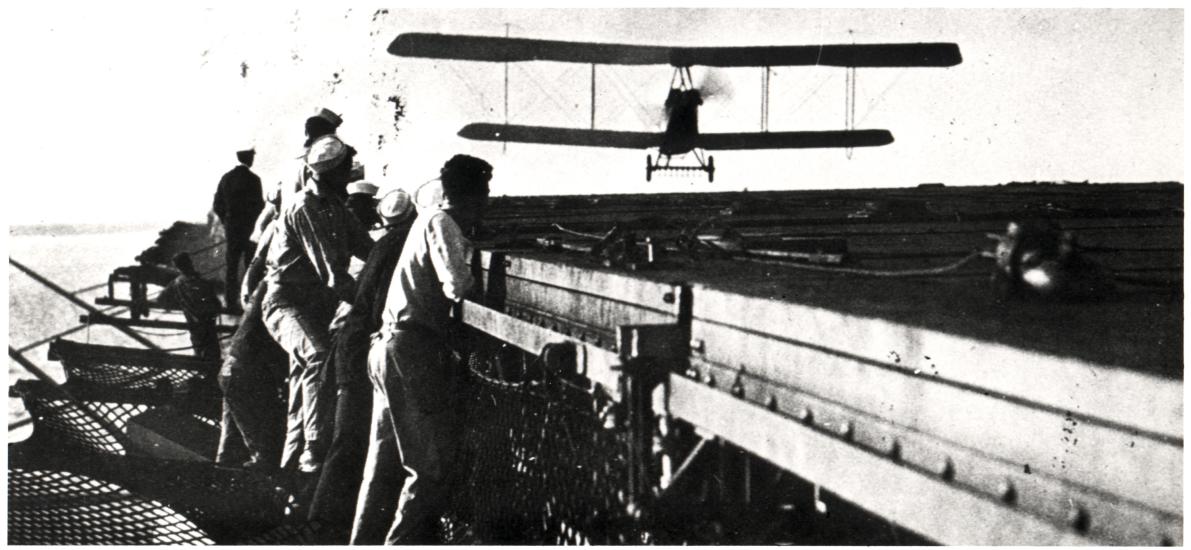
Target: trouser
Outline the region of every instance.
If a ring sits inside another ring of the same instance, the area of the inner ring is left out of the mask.
[[[218,336],[215,328],[216,324],[214,319],[205,321],[188,322],[189,328],[189,337],[192,344],[192,349],[194,356],[205,359],[220,360],[221,352]]]
[[[261,308],[267,284],[261,284],[255,289],[237,328],[231,339],[219,376],[219,384],[224,394],[225,421],[222,440],[233,437],[232,432],[238,430],[250,455],[255,460],[274,461],[279,453],[284,421],[284,404],[280,402],[278,390],[284,381],[288,356],[272,339],[263,323]]]
[[[334,313],[334,302],[315,296],[306,296],[306,300],[300,305],[293,300],[278,298],[283,293],[269,285],[270,289],[263,303],[265,323],[270,335],[290,356],[286,433],[281,462],[283,468],[297,467],[301,454],[314,462],[302,466],[314,466],[322,461],[322,454],[331,434],[324,434],[331,426],[331,418],[328,406],[335,396],[325,394],[322,378],[329,349],[329,326]]]
[[[217,464],[238,465],[249,457],[243,437],[238,428],[226,399],[223,399],[220,423],[221,430],[215,460]]]
[[[457,367],[440,338],[428,331],[387,329],[374,338],[369,357],[369,374],[374,387],[372,437],[357,505],[352,544],[376,543],[374,537],[385,528],[389,512],[384,503],[391,502],[399,480],[404,477],[384,543],[436,543],[439,519],[447,506],[458,443],[457,415],[453,403],[458,384]]]
[[[240,286],[239,268],[242,261],[245,266],[250,265],[255,251],[250,240],[252,227],[245,228],[237,226],[231,226],[224,224],[225,234],[225,298],[228,309],[233,310],[239,309],[238,299]]]
[[[336,407],[334,435],[312,500],[308,520],[319,521],[331,532],[343,537],[334,544],[347,544],[353,521],[353,514],[362,480],[370,438],[370,417],[372,410],[372,388],[367,385],[339,386]],[[391,501],[385,503],[391,522],[393,503],[397,498],[394,490]],[[372,540],[371,544],[379,544],[384,533],[380,532],[380,536]]]
[[[334,539],[327,539],[327,543],[343,544],[348,542],[357,497],[369,444],[369,422],[372,409],[372,387],[367,378],[369,342],[366,336],[362,339],[344,334],[351,329],[344,327],[333,339],[333,350],[327,369],[329,374],[335,371],[349,370],[358,376],[337,378],[338,396],[336,400],[333,436],[310,508],[308,519],[320,521],[326,531]]]

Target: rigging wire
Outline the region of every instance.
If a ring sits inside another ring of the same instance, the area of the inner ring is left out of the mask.
[[[450,63],[444,64],[444,66],[465,85],[468,90],[478,97],[480,106],[483,113],[487,113],[491,110],[486,99],[486,95],[480,90],[473,86],[472,82],[466,78],[462,72]]]
[[[866,106],[866,110],[856,122],[858,124],[864,122],[867,118],[884,99],[886,94],[899,82],[901,78],[907,74],[907,69],[903,68],[897,74],[889,85],[888,85],[873,99],[867,102]]]
[[[613,68],[609,70],[605,70],[604,74],[612,74],[613,90],[617,92],[621,99],[627,103],[634,106],[633,113],[645,127],[653,127],[656,123],[656,110],[648,107],[638,98],[629,85],[616,70]]]
[[[557,109],[564,114],[568,114],[568,110],[559,99],[557,99],[556,95],[548,91],[535,76],[520,64],[519,64],[515,67],[529,78],[529,79],[537,88],[550,102],[554,104]],[[537,105],[536,101],[530,106],[532,107]]]

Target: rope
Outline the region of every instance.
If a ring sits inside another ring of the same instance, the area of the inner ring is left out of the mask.
[[[892,278],[940,275],[953,272],[975,259],[984,255],[979,251],[975,251],[954,262],[945,265],[932,268],[903,270],[879,270],[858,268],[832,267],[775,260],[762,259],[749,256],[742,259],[759,263],[784,266],[811,271]]]
[[[982,251],[976,250],[956,261],[945,265],[932,268],[900,270],[883,270],[842,267],[834,267],[762,258],[750,255],[733,254],[710,242],[700,243],[731,255],[732,259],[739,259],[769,265],[777,265],[799,269],[818,272],[894,278],[899,277],[909,277],[939,275],[953,272],[975,259],[985,255]]]
[[[138,328],[130,327],[133,331],[146,335],[167,337],[174,336],[178,336],[188,334],[189,331],[165,332],[160,332],[150,331]]]
[[[568,229],[555,222],[552,227],[561,232],[575,236],[576,236],[598,240],[602,240],[608,237],[614,229],[603,235],[592,233],[586,233]]]
[[[207,246],[191,251],[186,252],[189,254],[195,254],[206,251],[221,245],[225,244],[226,240],[221,240],[213,243]]]

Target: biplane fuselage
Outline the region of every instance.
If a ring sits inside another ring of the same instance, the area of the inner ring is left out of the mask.
[[[701,92],[694,89],[683,90],[676,88],[671,88],[664,103],[668,116],[666,129],[659,147],[659,154],[668,156],[685,154],[691,152],[696,146],[699,133],[698,126],[698,109],[702,102]]]
[[[461,137],[476,140],[611,148],[658,149],[658,162],[647,156],[646,179],[656,170],[702,170],[714,178],[714,161],[709,155],[704,161],[703,151],[732,150],[871,147],[894,142],[889,130],[844,128],[840,130],[755,132],[701,134],[698,127],[698,110],[703,101],[701,93],[693,84],[689,67],[696,65],[716,67],[764,67],[767,72],[771,66],[810,65],[845,67],[946,67],[961,63],[959,47],[951,43],[926,43],[724,47],[672,47],[560,41],[519,38],[412,33],[399,35],[389,47],[389,52],[398,56],[493,62],[557,61],[592,64],[592,125],[591,129],[483,123],[468,124],[458,132]],[[675,68],[676,86],[673,81],[665,102],[668,119],[664,133],[595,129],[595,66],[599,64],[644,65],[665,63]],[[699,166],[672,166],[671,157],[693,152]]]

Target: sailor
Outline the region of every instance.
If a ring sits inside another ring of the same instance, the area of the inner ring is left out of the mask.
[[[221,306],[213,283],[205,279],[196,271],[189,254],[183,252],[173,256],[172,263],[181,273],[165,287],[157,299],[158,303],[167,307],[180,309],[185,317],[194,356],[199,358],[217,360],[221,357],[219,341],[216,331],[216,321],[221,310]]]
[[[367,233],[357,226],[344,206],[345,188],[352,164],[353,150],[334,135],[325,135],[311,144],[305,161],[311,177],[304,190],[285,207],[277,221],[267,254],[267,289],[262,304],[266,328],[275,340],[290,356],[287,432],[281,467],[311,473],[319,470],[330,441],[331,414],[321,381],[330,343],[329,327],[339,302],[351,302],[355,294],[355,282],[346,272],[350,254],[365,259],[373,242]]]
[[[276,223],[270,222],[262,231],[255,256],[246,271],[241,289],[243,311],[236,330],[232,336],[218,378],[223,394],[223,416],[221,420],[221,435],[216,458],[217,463],[231,465],[244,458],[238,458],[238,451],[245,451],[247,460],[241,466],[246,469],[269,472],[277,468],[285,422],[285,404],[278,399],[279,390],[286,383],[288,355],[271,337],[264,325],[261,309],[267,285],[264,280],[266,257]]]
[[[367,361],[370,335],[380,328],[383,308],[391,279],[415,214],[411,196],[399,188],[382,196],[376,212],[382,224],[379,231],[383,233],[376,241],[358,278],[357,290],[350,313],[333,337],[328,371],[337,389],[334,436],[311,504],[309,519],[320,523],[325,544],[346,544],[351,530],[353,513],[369,443],[369,420],[372,409],[372,388],[367,375]],[[384,508],[381,512],[391,521],[398,491],[394,490],[389,495],[367,505]],[[387,520],[379,532],[357,542],[381,543],[388,527]]]
[[[213,202],[213,211],[220,220],[225,230],[226,251],[225,296],[229,310],[238,311],[239,307],[236,297],[240,284],[238,274],[241,261],[246,264],[251,261],[253,249],[249,243],[257,218],[264,206],[260,178],[250,170],[256,154],[252,148],[236,152],[239,164],[221,177]]]
[[[381,222],[377,214],[377,202],[375,197],[378,191],[377,186],[366,181],[362,179],[348,184],[347,189],[348,196],[345,205],[362,227],[367,230]]]
[[[304,123],[304,133],[306,137],[301,154],[297,157],[299,160],[295,176],[284,188],[282,194],[283,201],[287,204],[291,198],[301,193],[309,179],[309,171],[305,164],[305,158],[312,144],[320,138],[329,135],[335,135],[343,120],[341,116],[326,108],[319,108],[314,114],[306,119]]]
[[[405,474],[396,512],[383,542],[424,544],[437,542],[437,521],[448,501],[450,475],[459,432],[455,402],[461,365],[453,356],[451,335],[459,322],[451,317],[454,309],[473,289],[475,281],[470,269],[473,247],[466,235],[477,225],[487,204],[492,168],[486,161],[466,155],[455,155],[439,171],[444,200],[442,208],[420,212],[412,226],[388,288],[381,331],[375,335],[369,355],[369,373],[374,389],[372,438],[357,508],[352,542],[363,542],[378,521],[385,522],[373,492],[384,494],[392,489],[385,486]]]
[[[258,250],[265,234],[266,230],[277,216],[280,211],[281,205],[281,198],[284,184],[278,180],[276,185],[266,193],[265,204],[254,225],[253,233],[250,237],[254,250]]]

